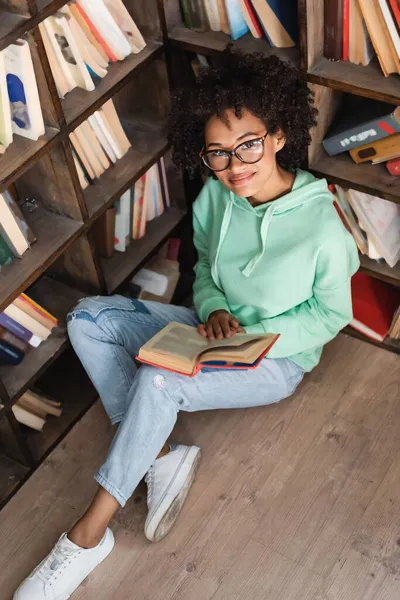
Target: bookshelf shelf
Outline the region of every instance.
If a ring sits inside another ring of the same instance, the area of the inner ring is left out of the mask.
[[[24,34],[31,26],[31,20],[30,15],[22,15],[7,11],[6,12],[3,8],[1,12],[0,29],[0,50],[2,50],[16,39]]]
[[[309,168],[316,175],[327,178],[330,182],[335,183],[348,188],[349,187],[398,203],[400,202],[400,183],[399,178],[392,176],[387,170],[384,164],[371,165],[367,163],[361,164],[356,164],[349,155],[345,154],[330,156],[321,147],[316,156],[310,163]]]
[[[375,341],[360,333],[356,330],[349,326],[345,327],[342,332],[342,333],[374,345],[383,349],[388,350],[397,354],[400,354],[400,342],[393,341],[386,339],[382,342]]]
[[[82,227],[82,223],[69,218],[58,215],[39,207],[28,215],[28,221],[37,240],[25,253],[21,259],[14,259],[10,265],[2,269],[1,275],[2,281],[0,293],[0,310],[12,302],[14,298],[36,280],[79,234]]]
[[[392,75],[386,78],[383,75],[377,59],[373,59],[369,66],[356,65],[346,61],[332,61],[320,56],[312,67],[308,70],[307,79],[311,82],[359,95],[395,104],[400,104],[400,79],[398,75]]]
[[[181,49],[207,55],[220,53],[225,49],[228,44],[232,42],[231,38],[222,32],[207,31],[200,33],[189,29],[183,26],[175,25],[169,32],[169,41],[175,46]],[[272,55],[276,55],[282,60],[289,62],[295,66],[299,66],[299,54],[297,48],[288,48],[284,49],[272,48],[265,39],[255,39],[250,32],[244,36],[233,42],[234,47],[249,52],[262,52],[267,56]]]
[[[113,257],[106,259],[102,259],[102,265],[105,276],[108,293],[111,294],[136,270],[142,265],[147,258],[161,246],[165,239],[169,237],[185,216],[185,212],[172,206],[170,209],[157,218],[147,224],[146,234],[142,239],[133,241],[124,253],[120,252],[116,252]]]
[[[4,154],[0,158],[0,191],[7,189],[19,175],[26,170],[47,151],[48,151],[58,139],[59,131],[56,127],[46,127],[45,135],[41,137],[36,141],[33,141],[18,135],[14,135],[13,141]]]
[[[27,389],[60,354],[68,344],[65,319],[67,314],[85,294],[76,289],[46,277],[41,277],[27,292],[31,298],[45,307],[48,311],[59,319],[60,325],[58,329],[54,331],[50,337],[37,348],[31,348],[21,363],[16,366],[0,366],[0,377],[7,390],[11,403],[15,402],[22,393]]]
[[[168,148],[168,142],[160,135],[149,148],[147,153],[131,148],[125,156],[109,168],[95,183],[84,190],[85,200],[92,223],[95,220],[117,199],[154,163],[165,153]]]
[[[66,120],[69,125],[68,131],[72,130],[76,127],[96,110],[101,107],[104,103],[134,77],[138,72],[163,54],[164,49],[161,43],[149,40],[145,48],[138,54],[132,54],[123,61],[109,64],[108,73],[104,78],[99,80],[95,90],[91,92],[86,91],[81,88],[76,88],[65,97],[61,102]]]
[[[400,288],[400,262],[392,268],[385,262],[378,262],[375,260],[369,258],[368,256],[360,254],[361,270],[367,274],[371,276],[386,282]]]
[[[24,427],[24,435],[28,446],[34,458],[38,463],[42,462],[51,451],[67,434],[75,424],[97,400],[98,395],[85,372],[74,352],[70,349],[65,352],[53,363],[50,377],[47,371],[36,383],[39,391],[62,403],[63,412],[60,417],[48,417],[42,433]],[[73,373],[74,377],[65,378],[65,372]],[[62,386],[58,385],[62,380]]]

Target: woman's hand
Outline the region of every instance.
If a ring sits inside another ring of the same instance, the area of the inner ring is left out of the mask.
[[[216,339],[221,340],[225,338],[229,339],[230,338],[237,333],[245,333],[244,329],[239,326],[238,320],[225,310],[217,310],[212,313],[205,324],[198,325],[198,331],[202,336],[206,337],[210,340]]]

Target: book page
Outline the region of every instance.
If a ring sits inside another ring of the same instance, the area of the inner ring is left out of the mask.
[[[173,322],[155,336],[140,349],[139,356],[142,352],[161,354],[177,357],[182,361],[192,363],[201,352],[208,347],[208,340],[198,333],[196,328],[180,324]]]

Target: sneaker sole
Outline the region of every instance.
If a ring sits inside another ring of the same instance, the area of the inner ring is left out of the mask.
[[[201,450],[196,448],[196,453],[194,457],[192,465],[180,492],[172,502],[164,514],[162,504],[153,516],[151,520],[147,525],[145,530],[145,534],[148,539],[153,542],[157,542],[163,539],[170,531],[178,517],[192,485],[193,485],[199,468],[201,457]],[[160,522],[155,526],[154,532],[152,532],[152,525],[157,522],[160,517]],[[161,517],[159,516],[161,512]]]

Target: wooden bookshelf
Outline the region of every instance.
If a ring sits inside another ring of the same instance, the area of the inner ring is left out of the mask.
[[[96,394],[68,344],[65,327],[65,315],[80,297],[89,293],[107,294],[116,292],[179,225],[190,211],[190,198],[184,207],[180,201],[160,217],[149,223],[146,237],[133,243],[125,253],[117,253],[110,259],[100,259],[91,241],[91,227],[103,212],[151,166],[168,148],[164,127],[169,101],[169,81],[184,80],[191,71],[190,62],[195,52],[210,56],[219,55],[231,40],[226,34],[215,32],[195,33],[184,26],[180,15],[179,0],[123,0],[146,40],[147,46],[143,52],[111,65],[105,78],[98,82],[95,91],[74,90],[63,100],[59,100],[41,39],[38,24],[61,7],[66,0],[3,0],[4,11],[0,26],[0,50],[24,34],[29,41],[34,61],[47,135],[35,142],[15,136],[14,142],[0,158],[0,192],[14,182],[22,201],[25,197],[36,198],[38,208],[26,217],[38,240],[30,250],[1,272],[0,308],[11,302],[23,289],[46,300],[42,303],[61,319],[60,331],[27,356],[19,367],[0,367],[0,400],[4,407],[0,412],[0,505],[8,499],[95,400]],[[278,57],[300,67],[304,76],[314,87],[320,116],[310,149],[309,166],[314,173],[335,182],[399,202],[400,188],[396,180],[381,166],[355,165],[347,156],[329,157],[324,153],[321,143],[340,103],[342,92],[374,98],[400,104],[400,79],[396,77],[384,78],[375,61],[368,67],[359,67],[348,63],[327,61],[323,56],[323,0],[299,0],[300,45],[294,49],[272,50],[265,40],[255,40],[250,33],[234,43],[234,47]],[[113,99],[132,146],[127,154],[84,191],[80,187],[68,138],[68,133],[95,111],[109,98]],[[11,407],[21,393],[33,385],[64,402],[64,413],[61,418],[49,420],[42,433],[31,432],[17,423]],[[399,285],[400,271],[361,256],[362,269],[369,274],[395,285]],[[398,345],[385,341],[380,347],[398,352]],[[73,379],[64,376],[71,371],[78,373],[76,387]],[[367,339],[348,327],[345,333]]]
[[[92,293],[105,294],[117,291],[120,285],[152,255],[181,222],[186,211],[174,202],[170,210],[150,224],[148,234],[109,264],[101,260],[91,240],[91,227],[104,211],[168,150],[164,127],[169,102],[169,87],[165,58],[165,33],[160,24],[161,1],[151,0],[141,3],[136,0],[124,0],[126,6],[146,40],[146,47],[142,52],[110,65],[106,76],[97,82],[93,92],[76,89],[59,100],[39,30],[38,24],[65,4],[65,0],[4,0],[0,32],[0,49],[23,35],[30,45],[46,131],[36,142],[16,135],[13,143],[0,158],[0,192],[14,184],[24,214],[37,240],[23,256],[1,270],[0,309],[5,307],[24,291],[58,318],[61,326],[37,348],[30,348],[23,361],[16,367],[0,365],[0,470],[0,507],[13,494],[44,458],[94,402],[97,394],[72,350],[68,341],[65,318],[67,314],[81,297]],[[109,99],[113,99],[132,146],[128,153],[85,190],[81,190],[68,137],[71,131]],[[20,425],[12,412],[12,406],[24,391],[34,386],[62,401],[64,410],[61,418],[49,418],[42,433],[34,432]],[[65,377],[65,372],[73,372],[75,377]],[[25,203],[25,198],[34,199],[35,203]]]
[[[367,255],[360,255],[361,270],[367,274],[371,276],[386,282],[397,287],[400,287],[400,262],[392,268],[385,262],[379,262],[375,260],[369,258]]]

